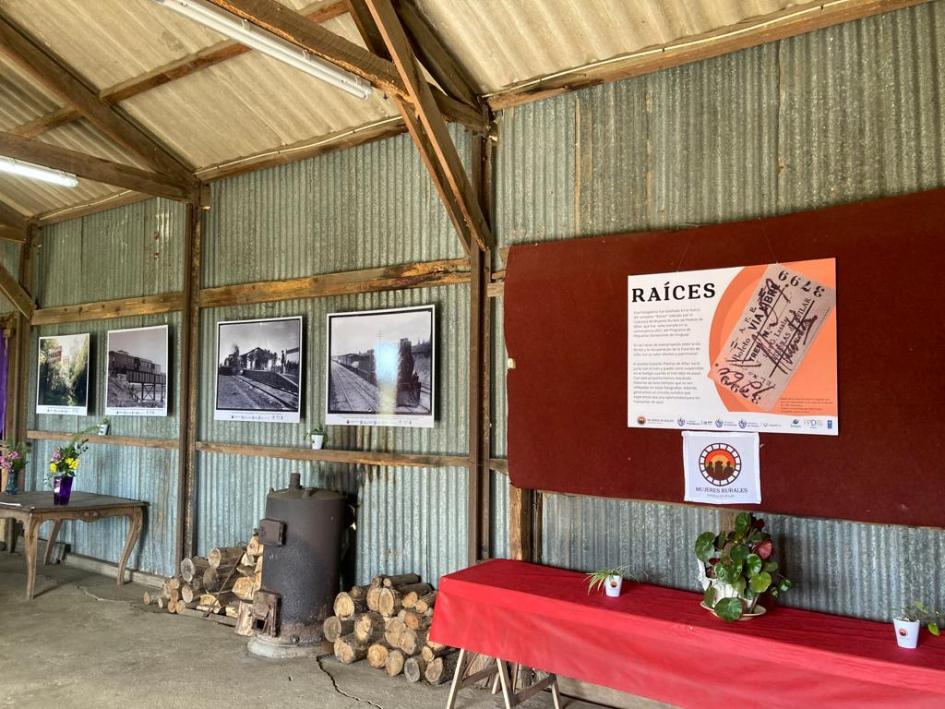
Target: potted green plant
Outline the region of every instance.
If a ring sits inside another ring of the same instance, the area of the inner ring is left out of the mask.
[[[325,427],[321,424],[317,424],[312,427],[308,433],[311,443],[312,449],[322,449],[325,435]]]
[[[622,585],[624,579],[623,576],[627,569],[626,565],[617,567],[600,569],[586,574],[586,581],[588,584],[588,594],[595,590],[604,589],[606,595],[610,597],[619,597],[621,593]]]
[[[704,589],[702,605],[718,617],[730,622],[762,615],[766,610],[758,601],[766,594],[775,599],[791,588],[792,582],[780,574],[778,564],[773,560],[774,546],[771,535],[764,531],[764,521],[747,512],[737,514],[734,530],[719,533],[707,532],[700,534],[693,547],[699,564],[699,576]]]
[[[0,457],[0,467],[3,473],[7,475],[7,483],[3,493],[5,495],[18,495],[17,482],[20,472],[25,468],[27,461],[28,448],[26,443],[20,442],[14,445],[3,444],[4,451]]]
[[[893,619],[897,642],[900,647],[913,650],[917,647],[920,630],[922,625],[926,625],[930,633],[936,636],[940,635],[940,626],[945,618],[945,613],[928,608],[923,602],[915,601],[909,605],[899,610]]]
[[[79,467],[80,457],[88,449],[88,433],[98,427],[94,426],[72,436],[66,445],[55,448],[51,457],[49,465],[49,475],[52,484],[54,496],[54,505],[68,505],[71,494],[72,484]]]
[[[109,432],[110,428],[110,421],[108,417],[104,417],[98,426],[97,434],[100,436],[107,436]]]

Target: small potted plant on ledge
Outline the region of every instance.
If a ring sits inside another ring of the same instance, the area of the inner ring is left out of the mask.
[[[54,505],[68,505],[71,494],[73,481],[78,469],[81,455],[88,449],[88,429],[74,435],[65,446],[55,447],[49,465],[49,470],[54,496]]]
[[[743,512],[737,515],[735,530],[720,533],[704,532],[696,540],[694,549],[699,563],[699,577],[704,589],[704,596],[701,605],[725,621],[746,620],[764,614],[766,609],[758,602],[765,593],[774,599],[791,588],[792,582],[779,573],[777,562],[773,561],[774,547],[771,535],[764,531],[764,521],[747,512]]]
[[[307,433],[310,438],[312,449],[318,450],[323,448],[325,429],[324,425],[319,424],[312,427],[312,429]]]
[[[586,575],[586,580],[588,584],[588,594],[596,590],[604,589],[605,593],[608,597],[619,597],[621,594],[622,584],[624,579],[622,575],[626,572],[627,566],[621,566],[617,567],[601,569],[591,572]]]
[[[0,458],[0,467],[3,473],[7,475],[7,481],[6,486],[3,492],[4,495],[18,495],[17,482],[20,472],[25,468],[27,461],[27,444],[21,442],[13,446],[6,444],[3,445],[4,451]]]
[[[110,429],[110,421],[108,417],[104,417],[98,426],[97,433],[100,436],[108,436]]]
[[[945,614],[941,611],[930,609],[922,602],[916,601],[899,610],[893,620],[897,643],[900,647],[914,650],[917,646],[921,625],[926,625],[930,633],[936,636],[940,635],[940,626],[945,618]]]

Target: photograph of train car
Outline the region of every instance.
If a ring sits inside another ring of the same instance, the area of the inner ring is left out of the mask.
[[[297,316],[284,318],[219,322],[215,419],[237,421],[300,422],[302,359],[302,317]]]
[[[430,427],[434,426],[435,306],[427,306],[363,312],[329,314],[328,323],[327,424],[354,425],[377,425],[411,427]]]
[[[106,405],[105,412],[107,416],[166,416],[168,412],[168,385],[167,378],[168,364],[169,332],[167,324],[161,326],[115,330],[107,332],[107,352]]]
[[[88,407],[90,352],[90,334],[83,334],[39,337],[39,365],[37,381],[37,414],[87,415]]]

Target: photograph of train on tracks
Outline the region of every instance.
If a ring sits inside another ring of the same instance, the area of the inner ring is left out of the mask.
[[[434,396],[435,386],[435,305],[384,310],[328,314],[328,354],[326,423],[345,425],[375,425],[413,427],[433,427],[435,417]]]
[[[218,323],[218,358],[215,420],[228,420],[299,423],[300,419],[302,362],[302,316],[280,318],[237,321],[223,321]]]
[[[106,416],[167,416],[167,382],[169,335],[168,325],[108,331],[107,338]]]

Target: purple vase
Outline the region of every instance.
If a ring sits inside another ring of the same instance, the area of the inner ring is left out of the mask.
[[[68,505],[71,493],[72,486],[74,477],[70,476],[55,476],[53,482],[54,505],[59,505],[63,506]]]

